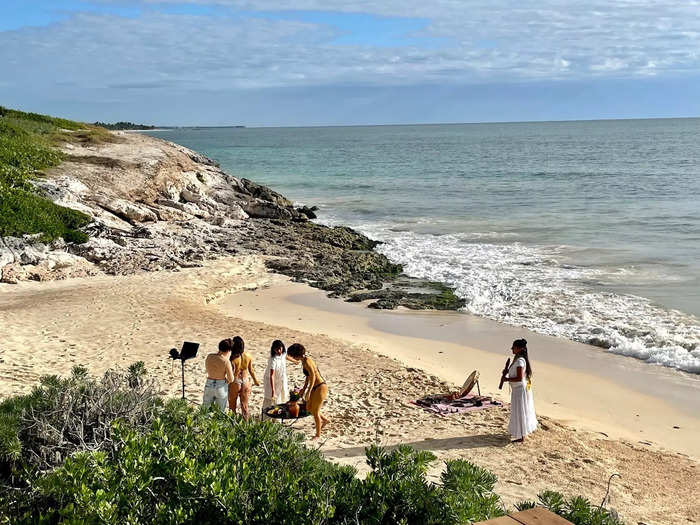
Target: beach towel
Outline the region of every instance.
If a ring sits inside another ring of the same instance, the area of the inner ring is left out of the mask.
[[[430,395],[412,402],[430,412],[442,415],[457,414],[486,409],[496,406],[500,406],[503,404],[487,396],[469,395],[459,398],[453,399],[448,395],[442,393],[437,395]]]

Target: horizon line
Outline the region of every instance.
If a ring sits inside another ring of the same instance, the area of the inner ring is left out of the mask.
[[[142,131],[156,131],[160,129],[253,129],[276,128],[322,128],[345,127],[420,126],[473,125],[496,124],[532,124],[588,122],[630,121],[645,120],[681,120],[700,119],[700,116],[668,117],[640,117],[608,118],[536,120],[510,121],[504,120],[464,122],[435,122],[401,123],[361,124],[321,124],[299,125],[253,125],[237,124],[215,125],[198,125],[194,124],[182,125],[155,125],[156,129]]]

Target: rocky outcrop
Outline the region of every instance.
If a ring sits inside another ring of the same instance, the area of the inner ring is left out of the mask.
[[[20,281],[33,280],[37,281],[58,280],[70,277],[83,277],[97,274],[98,270],[91,264],[83,258],[64,251],[67,245],[62,241],[57,241],[49,245],[42,243],[38,235],[26,235],[20,238],[14,237],[0,238],[0,283],[14,284]]]
[[[58,204],[78,210],[92,217],[92,221],[84,230],[91,238],[84,244],[73,244],[60,241],[47,245],[37,235],[3,239],[0,243],[0,282],[11,283],[23,280],[47,280],[104,273],[117,275],[201,265],[204,260],[235,254],[259,254],[268,256],[267,264],[270,269],[353,301],[373,300],[370,306],[384,308],[403,306],[411,308],[455,308],[463,305],[448,289],[435,283],[421,283],[401,275],[401,267],[373,250],[378,243],[349,228],[323,226],[308,221],[316,217],[316,207],[294,208],[292,202],[277,192],[244,178],[237,178],[223,172],[214,161],[181,146],[138,134],[121,134],[120,140],[95,147],[71,146],[67,160],[35,183],[36,189]]]
[[[153,211],[143,205],[116,198],[110,198],[104,195],[94,195],[93,200],[98,206],[124,220],[134,224],[142,222],[154,222],[158,220],[158,215]]]
[[[284,208],[291,208],[293,203],[280,194],[266,187],[244,178],[239,181],[239,187],[242,188],[242,193],[251,195],[257,199],[269,202]]]

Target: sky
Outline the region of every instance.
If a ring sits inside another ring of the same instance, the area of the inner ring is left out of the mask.
[[[166,125],[232,125],[265,126],[384,124],[676,117],[700,117],[700,0],[671,2],[655,0],[371,0],[31,0],[0,0],[0,105],[87,121],[128,121]]]

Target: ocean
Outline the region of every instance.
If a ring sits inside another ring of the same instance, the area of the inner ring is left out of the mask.
[[[148,133],[184,145],[216,159],[228,173],[265,184],[297,202],[320,207],[319,222],[351,226],[384,243],[377,248],[413,276],[446,282],[467,302],[467,312],[539,332],[592,344],[608,351],[696,374],[700,373],[700,119],[635,120],[437,125],[277,128],[185,128]]]

